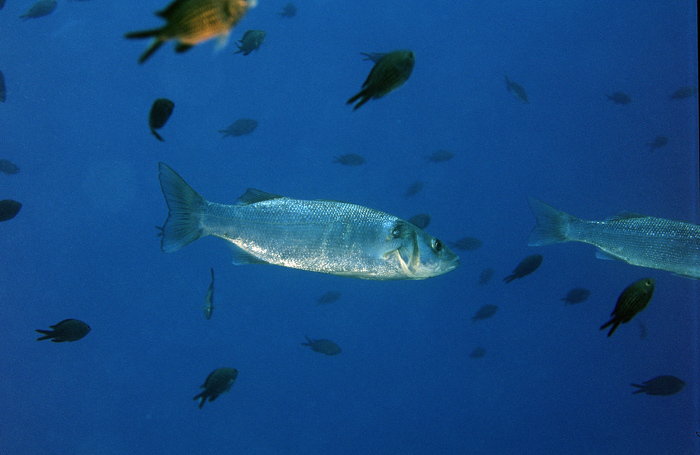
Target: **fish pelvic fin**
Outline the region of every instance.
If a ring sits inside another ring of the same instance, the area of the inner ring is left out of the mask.
[[[168,207],[168,216],[162,229],[161,250],[166,253],[174,252],[194,241],[206,235],[200,224],[200,218],[209,203],[201,196],[178,175],[174,170],[164,163],[159,162],[159,179],[162,191]]]
[[[567,234],[569,226],[576,218],[564,212],[560,211],[536,198],[528,196],[528,201],[537,221],[537,225],[532,231],[527,242],[529,246],[537,246],[565,242],[569,241]]]

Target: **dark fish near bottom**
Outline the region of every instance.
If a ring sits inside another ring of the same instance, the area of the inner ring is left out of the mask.
[[[159,141],[164,142],[164,139],[155,130],[162,128],[167,122],[171,115],[174,108],[174,102],[165,98],[157,98],[154,102],[149,113],[149,127],[151,132]]]
[[[9,220],[15,217],[19,212],[23,204],[13,200],[6,199],[4,200],[0,200],[0,222]]]
[[[89,325],[79,320],[73,319],[65,319],[57,324],[50,326],[51,330],[47,330],[37,329],[36,332],[44,335],[36,339],[39,341],[49,339],[53,342],[72,342],[83,338],[89,333],[91,329]]]
[[[644,393],[648,395],[666,396],[675,394],[679,392],[684,388],[686,384],[683,380],[671,375],[663,375],[644,382],[643,385],[631,383],[631,385],[640,389],[633,391],[632,394]]]
[[[521,261],[515,269],[512,274],[504,278],[505,283],[509,283],[516,279],[522,278],[534,272],[541,264],[543,259],[543,255],[535,254],[527,257]]]
[[[206,401],[212,402],[215,400],[222,394],[229,391],[237,377],[238,373],[236,368],[222,367],[211,372],[206,379],[204,384],[201,386],[204,390],[192,399],[196,400],[200,399],[199,408],[200,410]]]

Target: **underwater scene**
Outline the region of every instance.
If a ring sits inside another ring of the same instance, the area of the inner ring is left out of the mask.
[[[697,2],[519,2],[283,0],[0,0],[0,404],[0,454],[449,454],[700,454],[700,203]]]

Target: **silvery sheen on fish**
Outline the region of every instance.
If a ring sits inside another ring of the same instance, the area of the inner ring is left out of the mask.
[[[159,163],[159,181],[169,209],[168,217],[162,229],[161,250],[167,253],[173,252],[202,237],[212,235],[226,240],[234,246],[234,264],[264,263],[311,271],[364,279],[383,280],[423,279],[444,274],[459,267],[458,256],[439,240],[404,220],[380,211],[348,203],[324,200],[297,200],[249,188],[233,206],[209,202],[188,185],[177,173],[164,163]]]
[[[617,259],[637,266],[665,270],[684,277],[696,279],[700,278],[700,225],[684,222],[652,217],[631,213],[624,213],[604,221],[590,221],[580,219],[559,210],[533,197],[528,197],[528,201],[537,219],[537,225],[531,233],[528,244],[534,246],[573,241],[591,244],[598,248],[596,256],[602,259]]]

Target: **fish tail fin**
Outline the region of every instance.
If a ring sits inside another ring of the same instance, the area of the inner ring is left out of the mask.
[[[639,389],[632,392],[632,394],[634,394],[643,393],[646,386],[632,383],[629,385],[636,387],[640,388]]]
[[[610,337],[616,329],[620,324],[621,322],[620,320],[616,318],[612,318],[612,319],[600,327],[600,330],[602,330],[612,325],[612,326],[607,336]]]
[[[36,339],[38,341],[44,340],[52,338],[52,331],[37,329],[35,331],[43,335],[45,335]]]
[[[159,141],[164,142],[164,140],[156,130],[152,129],[151,128],[151,132]]]
[[[536,198],[528,196],[528,201],[537,221],[537,225],[530,234],[528,241],[528,246],[535,246],[566,242],[570,240],[567,235],[569,226],[576,218],[564,212],[560,211]]]
[[[356,110],[368,101],[371,97],[367,95],[365,90],[362,90],[347,101],[346,104],[351,104],[355,102],[356,100],[360,99],[360,101],[353,107],[353,111]]]
[[[505,283],[509,283],[516,279],[517,277],[513,274],[504,278],[503,280]]]
[[[166,253],[175,252],[190,243],[208,234],[203,229],[200,223],[202,214],[209,203],[189,185],[172,169],[162,161],[159,165],[159,181],[169,210],[167,218],[162,229],[161,250]]]

